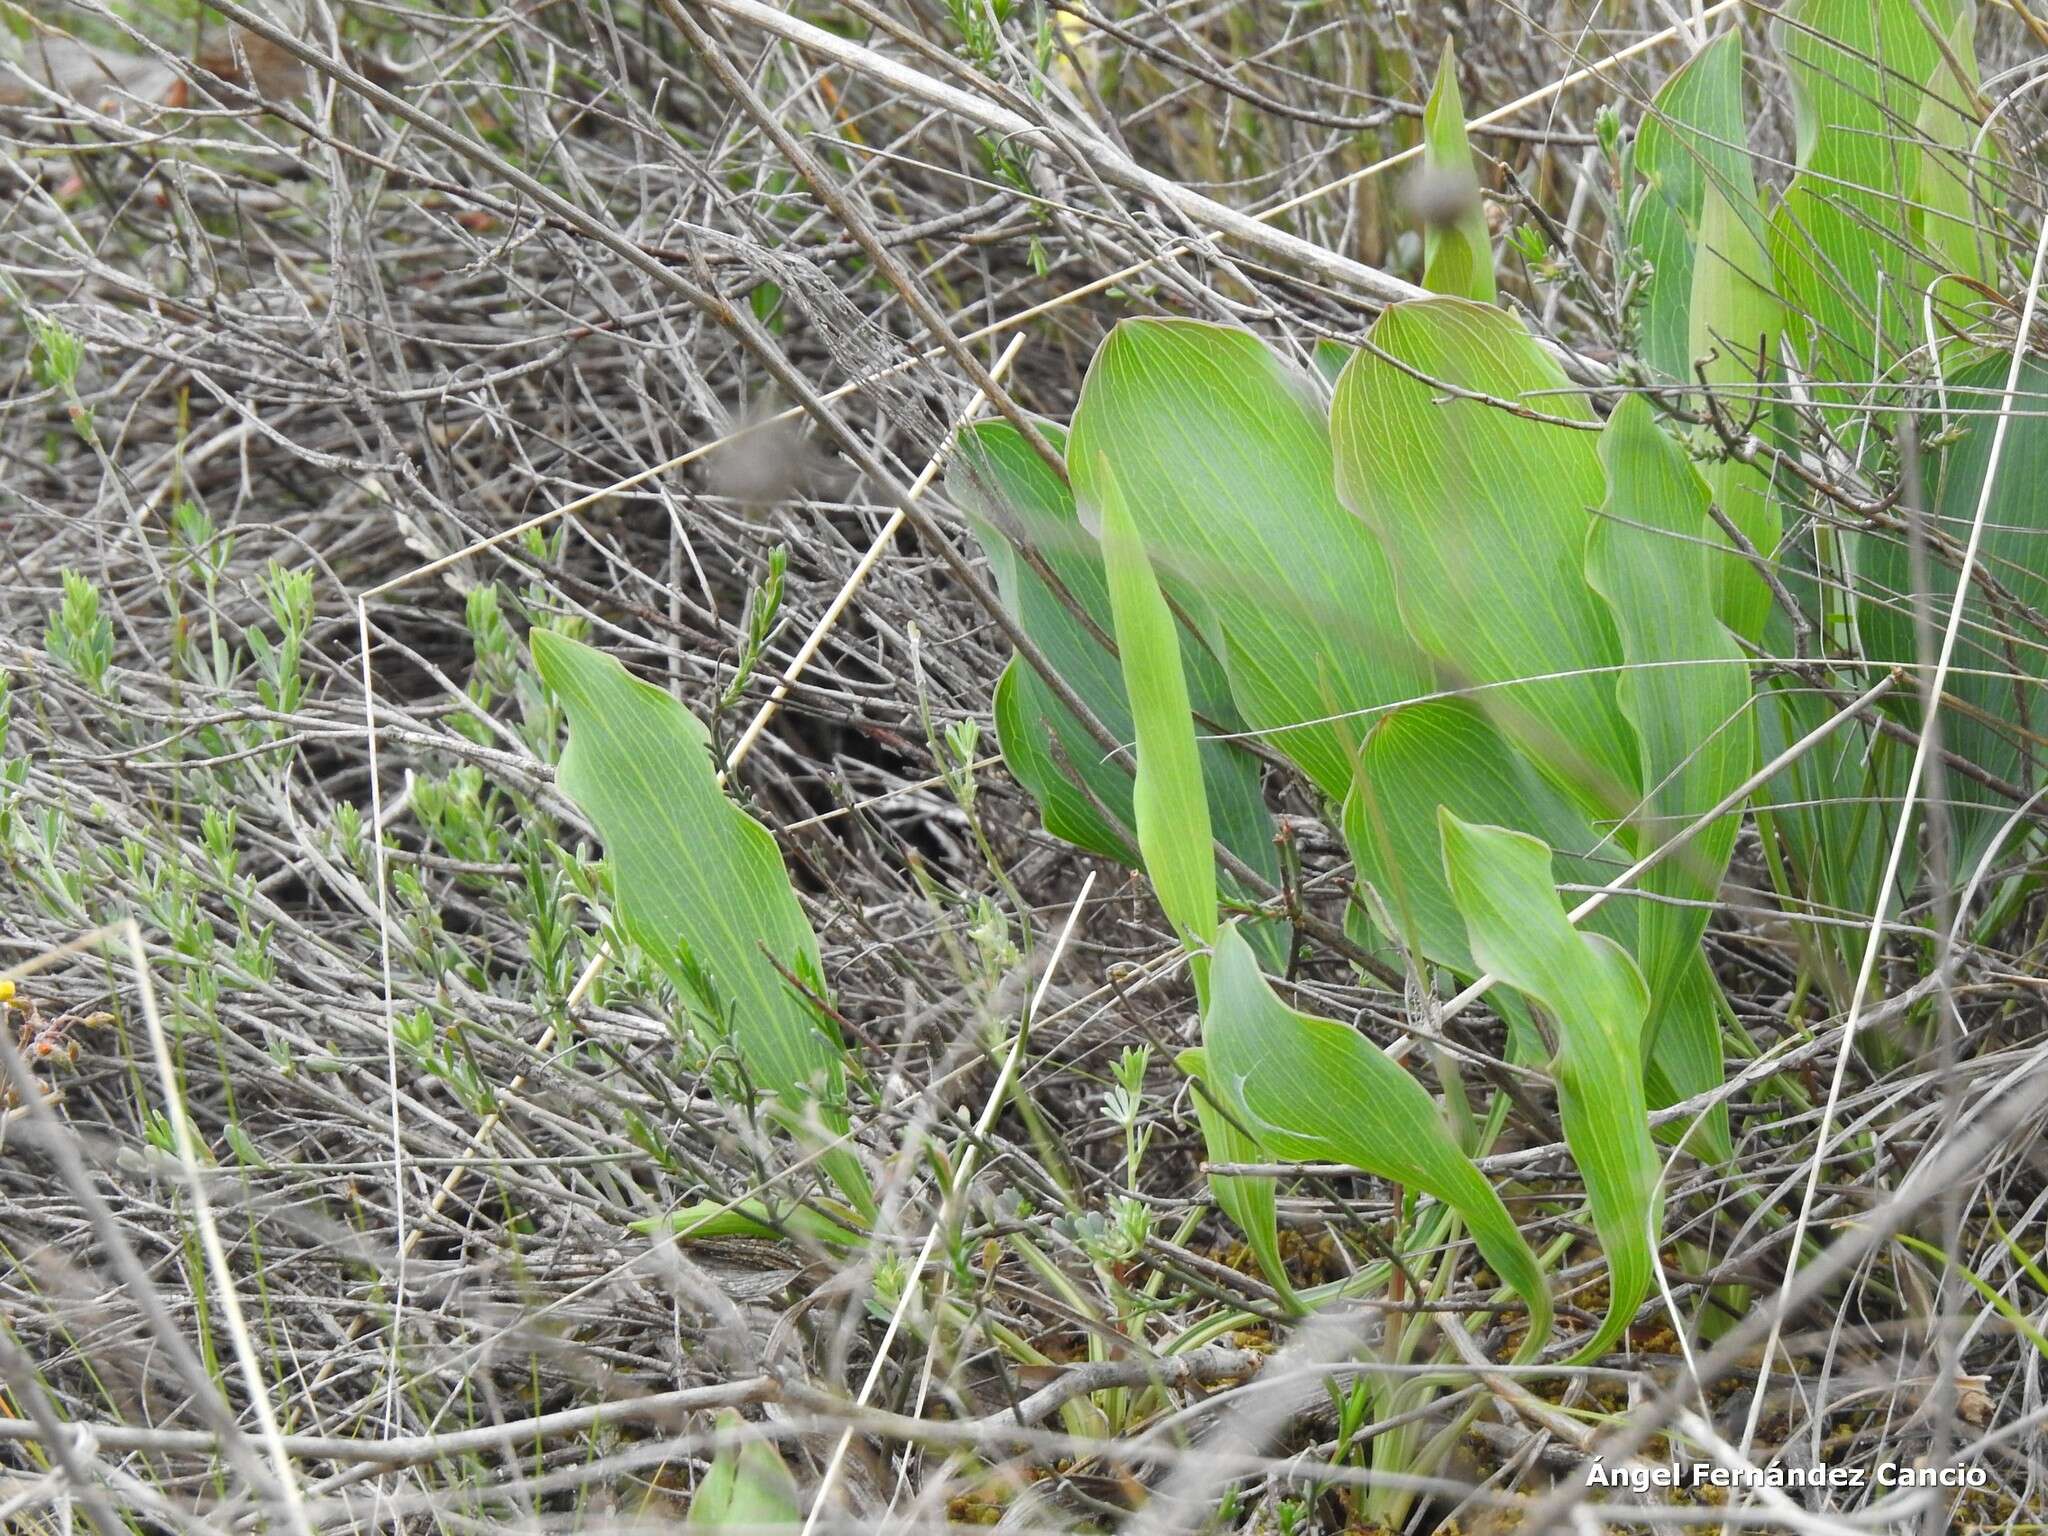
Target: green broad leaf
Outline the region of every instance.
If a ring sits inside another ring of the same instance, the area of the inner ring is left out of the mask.
[[[707,730],[669,693],[632,677],[615,659],[549,631],[535,629],[531,641],[535,666],[566,712],[570,734],[558,766],[558,787],[592,820],[614,872],[620,928],[671,979],[686,1009],[712,1040],[730,1044],[754,1089],[768,1097],[770,1113],[786,1126],[840,1136],[848,1127],[844,1085],[846,1052],[833,1024],[777,970],[778,963],[822,996],[825,990],[819,950],[772,835],[730,800],[719,785]],[[865,1215],[873,1199],[856,1157],[842,1148],[822,1160],[835,1182]]]
[[[2009,783],[2038,784],[2041,736],[2048,731],[2048,638],[2039,615],[2048,612],[2048,502],[2040,492],[2048,469],[2048,421],[2038,404],[2048,390],[2048,364],[2030,357],[2022,365],[1979,545],[1978,568],[1996,587],[1975,581],[1965,602],[1939,723],[1944,745]],[[1902,535],[1867,536],[1858,540],[1859,631],[1870,659],[1911,665],[1920,658],[1914,613],[1924,607],[1939,637],[1955,599],[1957,564],[1983,494],[2010,358],[1996,354],[1955,372],[1946,383],[1952,410],[1963,411],[1961,435],[1926,464],[1924,495],[1931,541],[1951,552],[1927,551],[1923,581],[1916,584],[1911,554]],[[1965,882],[2011,805],[2000,794],[1959,773],[1948,772],[1943,793],[1954,818],[1952,878]],[[1891,707],[1916,729],[1920,726],[1918,689],[1900,689]],[[1932,438],[1941,423],[1928,418],[1921,431]]]
[[[947,478],[947,491],[965,512],[989,563],[1006,611],[1041,649],[1062,679],[1108,729],[1128,741],[1130,721],[1117,656],[1073,614],[1019,553],[1019,546],[1031,548],[1104,637],[1110,628],[1108,598],[1095,539],[1080,527],[1069,488],[1008,422],[979,423],[961,433]],[[1128,764],[1104,758],[1103,750],[1028,664],[1014,657],[1000,678],[993,705],[999,740],[1008,769],[1039,803],[1048,831],[1093,853],[1137,867]],[[1065,446],[1062,428],[1043,422],[1039,426],[1056,448]]]
[[[1444,811],[1440,817],[1446,871],[1477,962],[1544,1012],[1557,1034],[1557,1051],[1552,1064],[1565,1138],[1585,1182],[1593,1223],[1608,1263],[1610,1300],[1603,1324],[1573,1358],[1583,1361],[1601,1356],[1626,1328],[1651,1284],[1653,1230],[1662,1223],[1658,1157],[1648,1129],[1643,1087],[1642,1032],[1649,999],[1641,976],[1625,951],[1602,935],[1582,933],[1569,923],[1551,882],[1551,851],[1537,839],[1503,828],[1471,825]]]
[[[1921,341],[1919,265],[1922,144],[1914,128],[1941,63],[1938,40],[1952,34],[1960,0],[1793,0],[1779,14],[1773,30],[1795,92],[1797,172],[1770,226],[1773,264],[1809,374],[1819,381],[1814,397],[1827,406],[1846,407],[1873,390],[1894,359]]]
[[[1114,626],[1101,552],[1094,536],[1081,526],[1070,489],[1008,423],[983,423],[962,433],[946,488],[969,516],[1006,608],[1100,722],[1123,742],[1134,739],[1135,727],[1118,656],[1105,642]],[[1008,769],[1039,805],[1047,831],[1097,855],[1139,868],[1132,766],[1128,755],[1109,757],[1027,663],[1013,657],[999,681],[993,704],[998,736]],[[1210,818],[1217,840],[1275,885],[1281,871],[1257,760],[1231,741],[1203,740],[1198,747]],[[1181,668],[1203,733],[1241,730],[1222,669],[1198,637],[1179,629]],[[1020,544],[1033,549],[1094,626],[1082,624],[1018,552]],[[1278,957],[1286,954],[1288,926],[1278,920],[1257,924],[1258,943]],[[1220,887],[1232,897],[1249,897],[1230,876],[1219,872]],[[1065,430],[1046,422],[1040,426],[1056,447],[1065,447]]]
[[[1315,381],[1292,373],[1254,335],[1195,322],[1144,320],[1119,323],[1092,362],[1074,420],[1070,458],[1076,492],[1084,504],[1099,502],[1098,465],[1112,468],[1162,586],[1222,661],[1239,717],[1294,760],[1334,803],[1349,791],[1352,753],[1376,711],[1430,690],[1430,672],[1402,634],[1385,557],[1371,534],[1347,513],[1334,494],[1328,422]]]
[[[1741,650],[1716,616],[1713,600],[1708,487],[1677,443],[1661,430],[1646,399],[1629,395],[1615,410],[1599,442],[1610,488],[1603,515],[1590,532],[1586,554],[1587,578],[1612,610],[1626,665],[1617,696],[1638,737],[1644,793],[1635,842],[1640,857],[1681,835],[1742,783],[1756,758],[1750,677]],[[1732,854],[1741,819],[1739,811],[1718,816],[1643,876],[1636,955],[1655,1006],[1645,1052],[1666,1077],[1674,1100],[1718,1087],[1724,1077],[1718,1010],[1711,988],[1699,987],[1700,940]],[[1707,1130],[1715,1155],[1728,1151],[1725,1112]]]
[[[1384,311],[1337,386],[1332,414],[1337,492],[1386,550],[1405,628],[1450,684],[1473,687],[1472,699],[1544,774],[1595,820],[1623,815],[1636,799],[1637,755],[1632,733],[1616,702],[1614,671],[1622,656],[1609,610],[1585,581],[1583,560],[1590,515],[1606,496],[1595,432],[1515,413],[1521,410],[1593,425],[1591,412],[1518,319],[1492,307],[1446,298],[1393,305]],[[1489,398],[1446,397],[1437,380]]]
[[[1492,245],[1474,171],[1452,41],[1448,37],[1423,119],[1424,178],[1433,186],[1431,195],[1459,207],[1454,218],[1425,222],[1423,286],[1433,292],[1492,303],[1496,295]]]
[[[1994,223],[1998,196],[1993,177],[1993,140],[1987,135],[1980,149],[1975,99],[1980,83],[1975,56],[1975,5],[1960,5],[1945,41],[1947,58],[1937,69],[1922,102],[1915,128],[1922,141],[1917,198],[1924,222],[1924,244],[1939,272],[1954,273],[1986,285],[1995,284],[2003,248]]]
[[[1134,846],[1160,853],[1159,866],[1148,868],[1169,918],[1183,935],[1204,946],[1215,936],[1217,887],[1235,891],[1235,882],[1216,873],[1210,850],[1211,824],[1238,855],[1278,883],[1278,862],[1255,762],[1228,742],[1195,743],[1188,705],[1199,700],[1211,718],[1237,723],[1221,672],[1199,640],[1182,629],[1168,612],[1111,471],[1101,478],[1110,495],[1101,545],[1081,528],[1071,493],[1008,424],[989,424],[967,433],[949,486],[974,516],[1006,604],[1106,727],[1138,745],[1135,775],[1129,757],[1108,760],[1023,661],[1013,658],[996,692],[996,716],[1007,763],[1038,801],[1050,830],[1132,865],[1143,863]],[[1288,1309],[1300,1310],[1278,1247],[1274,1179],[1218,1175],[1210,1181],[1218,1206],[1239,1229]],[[1211,1161],[1256,1161],[1257,1149],[1198,1090],[1197,1113]],[[1118,646],[1113,655],[1077,621],[1017,554],[1012,539],[1028,539],[1067,589]],[[1252,924],[1252,938],[1274,963],[1285,963],[1289,927],[1278,921]],[[1186,788],[1187,753],[1196,752],[1207,798]],[[1067,745],[1065,768],[1041,744],[1051,730]],[[1179,782],[1188,799],[1182,805],[1170,783],[1161,802],[1160,776]],[[1182,1070],[1200,1074],[1199,1052],[1188,1052]],[[1097,806],[1112,807],[1117,821],[1107,821]]]
[[[1774,413],[1767,405],[1779,374],[1779,340],[1785,323],[1782,305],[1774,292],[1768,254],[1759,236],[1755,197],[1745,160],[1739,180],[1710,182],[1703,190],[1698,251],[1693,272],[1688,335],[1692,365],[1714,394],[1721,413],[1736,427],[1754,421],[1766,439],[1773,435]],[[1703,469],[1710,495],[1758,553],[1767,559],[1776,553],[1782,530],[1782,512],[1765,466],[1724,457]],[[1708,571],[1716,613],[1731,631],[1755,644],[1760,640],[1773,600],[1769,585],[1717,524],[1708,519],[1705,537],[1729,551],[1711,561]],[[1709,448],[1722,446],[1716,434]]]
[[[1697,350],[1689,321],[1697,311],[1695,253],[1702,245],[1702,212],[1708,188],[1720,188],[1724,201],[1755,202],[1742,97],[1743,57],[1740,33],[1732,31],[1706,45],[1664,82],[1641,125],[1629,154],[1630,186],[1627,231],[1631,250],[1647,267],[1635,313],[1639,355],[1663,378],[1691,383]]]
[[[1210,1192],[1219,1209],[1242,1233],[1261,1272],[1278,1293],[1284,1308],[1297,1316],[1306,1310],[1293,1286],[1280,1251],[1276,1211],[1276,1180],[1268,1176],[1209,1174]],[[1255,1141],[1235,1124],[1213,1096],[1205,1051],[1195,1048],[1180,1052],[1175,1061],[1184,1074],[1195,1080],[1192,1097],[1205,1149],[1205,1160],[1212,1163],[1243,1163],[1260,1161],[1265,1154]]]
[[[1596,830],[1586,816],[1514,751],[1477,708],[1462,700],[1425,701],[1394,712],[1375,727],[1361,751],[1356,779],[1343,811],[1343,834],[1361,880],[1374,888],[1411,951],[1467,978],[1480,974],[1470,952],[1464,921],[1452,898],[1442,859],[1438,812],[1446,808],[1463,820],[1511,826],[1541,837],[1556,851],[1555,880],[1597,886],[1626,866],[1616,840]],[[1634,944],[1636,904],[1618,901],[1605,904],[1589,921],[1625,944]]]
[[[1217,926],[1217,890],[1209,818],[1175,619],[1158,586],[1113,470],[1099,462],[1093,485],[1116,641],[1134,722],[1136,750],[1134,810],[1139,848],[1163,910],[1185,945],[1195,950],[1213,943]]]
[[[1136,869],[1141,863],[1130,824],[1131,775],[1103,760],[1099,747],[1026,662],[1014,655],[1000,675],[991,704],[1005,766],[1037,803],[1046,831],[1084,850]],[[1057,740],[1065,761],[1048,744]]]
[[[1469,980],[1481,973],[1470,954],[1465,924],[1452,898],[1443,864],[1437,815],[1445,808],[1466,821],[1512,826],[1539,836],[1556,851],[1553,873],[1559,885],[1598,886],[1626,865],[1617,839],[1594,828],[1583,813],[1529,765],[1473,705],[1448,698],[1411,705],[1388,717],[1373,731],[1361,753],[1356,781],[1343,809],[1343,831],[1361,881],[1373,889],[1402,931],[1406,949]],[[1520,1066],[1547,1055],[1520,999],[1503,993],[1494,1004],[1509,1025],[1509,1058]],[[1636,938],[1636,904],[1614,900],[1590,915],[1587,925],[1632,948]]]
[[[802,1526],[803,1510],[797,1481],[772,1444],[763,1439],[745,1438],[745,1424],[738,1413],[730,1409],[720,1412],[716,1423],[721,1436],[710,1468],[700,1483],[682,1525],[685,1530],[738,1533],[759,1536],[782,1529],[797,1530]]]
[[[1301,1014],[1278,999],[1233,923],[1218,934],[1202,1036],[1213,1088],[1268,1154],[1284,1159],[1338,1161],[1433,1196],[1462,1217],[1484,1259],[1502,1281],[1526,1302],[1531,1323],[1517,1358],[1532,1358],[1551,1334],[1552,1308],[1539,1263],[1498,1196],[1453,1137],[1438,1106],[1418,1082],[1363,1036],[1336,1022]]]

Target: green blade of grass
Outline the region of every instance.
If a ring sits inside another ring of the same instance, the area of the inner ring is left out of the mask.
[[[1920,1254],[1941,1268],[1953,1267],[2021,1337],[2043,1356],[2048,1356],[2048,1336],[2041,1332],[2018,1306],[1956,1256],[1933,1244],[1909,1234],[1895,1233],[1891,1240]]]

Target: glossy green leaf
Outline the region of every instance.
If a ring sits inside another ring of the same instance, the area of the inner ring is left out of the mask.
[[[1453,298],[1391,305],[1371,329],[1370,344],[1339,378],[1332,415],[1338,493],[1383,544],[1393,570],[1400,614],[1417,645],[1437,660],[1446,682],[1479,686],[1471,697],[1553,782],[1595,819],[1623,814],[1635,798],[1637,756],[1630,729],[1616,702],[1614,672],[1621,655],[1610,613],[1584,580],[1583,560],[1589,518],[1606,493],[1594,432],[1518,414],[1517,410],[1592,424],[1592,414],[1519,320],[1499,310]],[[1428,380],[1439,380],[1488,398],[1448,397]]]
[[[1160,904],[1183,943],[1192,948],[1207,947],[1215,938],[1217,894],[1208,812],[1175,619],[1158,585],[1113,470],[1099,462],[1093,480],[1115,636],[1133,717],[1135,737],[1134,813],[1139,846]]]
[[[1352,752],[1375,710],[1428,691],[1431,677],[1400,630],[1385,558],[1370,533],[1348,515],[1334,494],[1328,424],[1315,381],[1294,374],[1250,333],[1190,322],[1146,320],[1118,324],[1091,364],[1072,429],[1071,459],[1077,495],[1093,500],[1098,463],[1112,467],[1163,588],[1198,626],[1223,664],[1240,718],[1292,758],[1334,802],[1349,791]]]
[[[1432,186],[1431,197],[1457,206],[1457,214],[1449,220],[1425,223],[1423,286],[1433,292],[1491,303],[1496,295],[1492,246],[1473,166],[1452,41],[1447,38],[1436,78],[1423,114],[1424,177]]]
[[[1586,1185],[1588,1204],[1610,1270],[1607,1317],[1576,1358],[1597,1358],[1621,1335],[1651,1284],[1653,1231],[1661,1220],[1658,1156],[1647,1127],[1641,1040],[1648,999],[1642,977],[1624,950],[1602,935],[1582,933],[1570,924],[1551,884],[1551,851],[1537,839],[1508,829],[1471,825],[1444,811],[1440,817],[1446,871],[1477,962],[1544,1012],[1558,1036],[1553,1068],[1565,1137]]]
[[[803,1517],[801,1495],[794,1477],[772,1444],[763,1439],[746,1436],[746,1424],[736,1412],[727,1409],[718,1416],[719,1441],[711,1465],[699,1485],[683,1524],[685,1530],[763,1535],[779,1530],[799,1530]]]
[[[592,820],[614,873],[620,927],[672,981],[686,1009],[711,1040],[729,1043],[755,1090],[769,1096],[771,1113],[791,1127],[816,1119],[829,1135],[845,1132],[844,1048],[831,1021],[777,970],[778,963],[822,997],[825,987],[818,946],[771,834],[728,799],[718,783],[707,731],[674,696],[631,676],[615,659],[544,629],[531,635],[535,667],[566,710],[570,735],[558,765],[558,787]],[[872,1203],[856,1158],[842,1149],[823,1160],[835,1181],[865,1212]]]
[[[1702,244],[1702,212],[1708,187],[1722,188],[1724,202],[1754,199],[1742,97],[1743,54],[1740,34],[1732,31],[1706,45],[1666,80],[1645,117],[1630,152],[1631,190],[1628,223],[1629,245],[1646,267],[1636,310],[1637,346],[1643,360],[1666,379],[1691,383],[1697,350],[1690,324],[1695,312],[1695,252]]]
[[[1269,1176],[1210,1174],[1207,1181],[1217,1206],[1241,1232],[1262,1273],[1279,1294],[1284,1307],[1293,1314],[1305,1310],[1291,1283],[1279,1246],[1276,1209],[1276,1180]],[[1183,1073],[1196,1080],[1192,1097],[1208,1163],[1248,1163],[1260,1161],[1264,1155],[1258,1143],[1237,1126],[1215,1098],[1204,1049],[1196,1048],[1180,1052],[1176,1061]]]
[[[1612,609],[1626,664],[1617,696],[1638,737],[1644,794],[1635,842],[1640,857],[1680,835],[1742,783],[1756,758],[1750,679],[1741,651],[1714,613],[1707,486],[1677,443],[1661,430],[1646,399],[1630,395],[1619,404],[1600,439],[1610,489],[1603,516],[1588,535],[1587,578]],[[1668,1076],[1675,1099],[1718,1087],[1723,1077],[1718,1009],[1711,990],[1698,987],[1699,946],[1711,905],[1716,901],[1742,818],[1734,811],[1705,826],[1642,878],[1643,902],[1635,952],[1656,1005],[1645,1050]],[[1715,1153],[1727,1151],[1725,1113],[1708,1129]]]
[[[1538,1262],[1496,1193],[1453,1138],[1436,1104],[1418,1082],[1364,1037],[1343,1025],[1292,1010],[1277,997],[1233,923],[1219,933],[1203,1025],[1204,1046],[1215,1090],[1268,1153],[1284,1159],[1339,1161],[1432,1195],[1461,1216],[1488,1265],[1529,1307],[1530,1327],[1520,1352],[1526,1358],[1539,1350],[1551,1331],[1551,1304]]]
[[[1118,655],[1105,643],[1113,624],[1101,553],[1094,536],[1081,526],[1070,489],[1008,423],[983,423],[962,434],[947,490],[969,514],[1007,609],[1105,728],[1127,743],[1135,729]],[[999,739],[1009,771],[1038,802],[1047,830],[1087,850],[1133,867],[1139,866],[1131,758],[1107,755],[1029,665],[1013,657],[998,684],[993,705]],[[1248,866],[1277,884],[1279,864],[1256,759],[1230,741],[1204,740],[1198,748],[1210,819],[1218,839]],[[1222,669],[1197,637],[1180,630],[1181,664],[1189,697],[1206,733],[1240,728]],[[1034,550],[1093,625],[1078,620],[1017,551],[1021,543]],[[1259,923],[1257,943],[1282,956],[1288,940],[1284,923]],[[1040,425],[1056,446],[1065,446],[1065,431],[1049,423]],[[1221,888],[1233,896],[1247,895],[1225,874]]]

